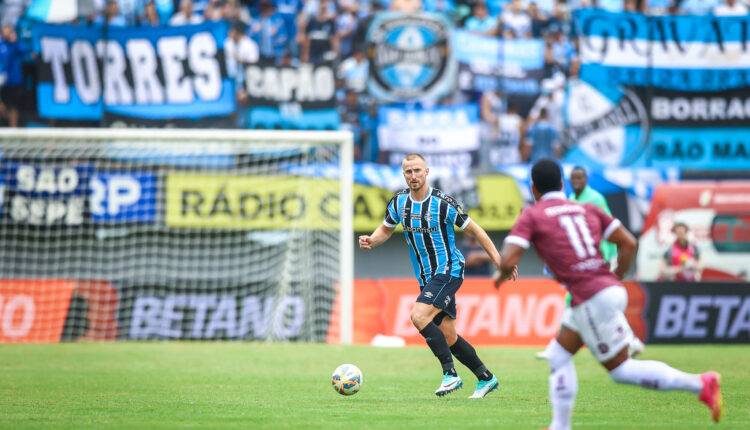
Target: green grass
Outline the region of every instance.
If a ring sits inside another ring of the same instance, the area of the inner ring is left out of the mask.
[[[478,402],[467,399],[475,380],[465,367],[458,370],[468,385],[447,398],[436,398],[432,393],[441,379],[435,359],[426,348],[385,349],[302,344],[225,343],[131,343],[127,342],[44,345],[0,345],[0,429],[45,428],[136,428],[153,429],[176,428],[315,428],[448,429],[481,428],[538,429],[548,424],[547,365],[532,358],[533,348],[479,348],[481,358],[501,377],[501,390]],[[620,428],[699,429],[712,427],[708,410],[689,393],[651,391],[613,384],[585,350],[576,357],[579,379],[579,393],[574,416],[575,428]],[[750,428],[750,346],[696,346],[684,347],[648,346],[644,358],[662,360],[693,373],[713,367],[722,373],[726,416],[718,428]],[[333,391],[328,380],[333,369],[344,362],[356,363],[364,372],[363,390],[353,397],[342,397]]]

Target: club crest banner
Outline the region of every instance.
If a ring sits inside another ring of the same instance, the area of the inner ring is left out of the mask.
[[[456,73],[456,62],[451,48],[449,36],[452,29],[450,22],[443,15],[426,13],[414,14],[404,14],[396,12],[383,12],[376,15],[367,32],[367,54],[369,61],[369,71],[368,90],[378,99],[390,101],[400,101],[420,99],[436,99],[448,93],[455,87]]]

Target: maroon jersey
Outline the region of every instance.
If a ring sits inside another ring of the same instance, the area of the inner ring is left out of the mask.
[[[533,244],[542,259],[558,281],[571,292],[573,306],[582,303],[604,288],[615,285],[621,285],[618,279],[610,270],[609,263],[604,260],[599,249],[600,241],[605,240],[621,225],[620,221],[606,214],[599,208],[589,204],[581,204],[568,200],[562,192],[552,192],[546,194],[534,205],[523,210],[505,241],[526,248]]]

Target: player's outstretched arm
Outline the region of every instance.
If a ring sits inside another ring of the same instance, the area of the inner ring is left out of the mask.
[[[484,229],[472,220],[464,230],[464,232],[475,237],[481,246],[490,258],[494,265],[499,269],[500,263],[500,254],[492,241]]]
[[[520,261],[521,257],[525,251],[525,249],[517,245],[506,242],[503,247],[501,257],[500,272],[499,277],[495,277],[495,287],[498,288],[505,281],[509,279],[515,280],[518,275],[518,264]]]
[[[616,245],[618,253],[617,267],[614,273],[619,279],[623,279],[633,261],[636,254],[637,246],[637,242],[634,236],[623,226],[619,226],[606,240]]]
[[[387,226],[382,224],[370,235],[362,235],[358,237],[359,248],[369,250],[379,246],[390,238],[394,230],[394,229]]]

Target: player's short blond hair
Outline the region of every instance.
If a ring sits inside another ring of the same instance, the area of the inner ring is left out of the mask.
[[[415,153],[410,153],[406,155],[402,161],[408,161],[416,158],[420,159],[426,163],[426,160],[424,156],[419,153],[413,152]]]

